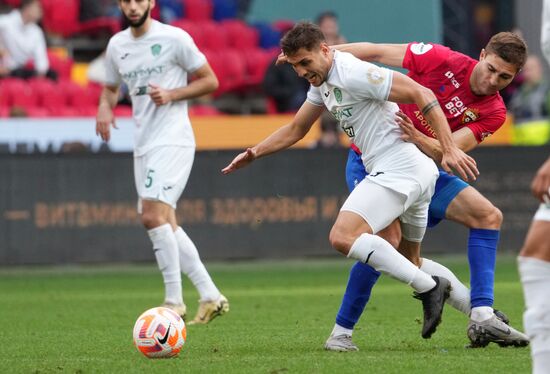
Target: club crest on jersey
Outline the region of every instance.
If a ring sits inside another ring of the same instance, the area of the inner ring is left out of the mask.
[[[335,89],[334,87],[334,95],[337,102],[337,103],[341,103],[342,101],[342,93],[340,89],[336,87]]]
[[[473,109],[467,108],[463,113],[463,115],[461,121],[462,124],[467,124],[476,121],[479,117],[479,110],[477,109]]]
[[[376,67],[370,67],[367,72],[367,78],[370,83],[374,85],[378,85],[384,81],[384,76],[380,68]]]
[[[155,57],[159,56],[161,51],[162,47],[160,44],[155,44],[151,46],[151,52],[154,57]]]

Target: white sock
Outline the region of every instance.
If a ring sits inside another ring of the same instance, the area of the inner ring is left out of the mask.
[[[436,286],[436,282],[432,277],[419,269],[393,248],[390,243],[378,236],[366,233],[358,237],[351,247],[348,257],[355,259],[368,264],[377,270],[390,276],[402,282],[412,286],[419,294],[430,290]]]
[[[170,224],[168,223],[147,231],[153,245],[153,249],[158,265],[163,277],[165,286],[165,302],[175,304],[179,304],[183,303],[182,294],[181,275],[178,256],[178,246]]]
[[[526,306],[526,310],[523,317],[525,331],[530,339],[531,354],[533,361],[533,373],[539,374],[548,373],[550,366],[550,262],[528,257],[519,256],[518,259],[519,271],[524,291],[524,295]]]
[[[215,285],[207,271],[204,265],[201,261],[195,245],[181,227],[178,227],[174,233],[179,250],[179,257],[181,270],[191,281],[196,288],[200,296],[201,301],[208,301],[217,300],[220,296],[220,292]]]
[[[486,306],[482,306],[478,307],[473,307],[471,310],[470,317],[473,321],[480,322],[487,320],[493,317],[494,313],[494,309],[492,307]]]
[[[341,326],[337,324],[335,324],[331,334],[332,336],[347,335],[352,336],[353,330],[354,329],[348,329]]]
[[[470,303],[470,291],[454,274],[451,270],[440,264],[427,258],[423,258],[421,268],[419,269],[432,276],[439,276],[448,279],[451,284],[451,290],[450,295],[447,301],[451,306],[468,316],[470,315],[471,308]]]

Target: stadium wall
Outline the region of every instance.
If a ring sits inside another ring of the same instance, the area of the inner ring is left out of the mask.
[[[250,167],[228,176],[221,175],[220,170],[236,155],[235,151],[206,151],[198,153],[189,183],[177,208],[178,219],[199,247],[203,258],[210,260],[284,258],[315,256],[337,256],[328,243],[328,232],[347,193],[344,181],[344,167],[347,155],[346,150],[310,150],[298,149],[284,152],[261,160]],[[0,155],[0,265],[92,263],[154,261],[147,234],[141,227],[137,213],[132,168],[132,156],[128,154],[99,154],[74,155]],[[476,151],[475,155],[482,174],[476,186],[504,212],[505,220],[500,250],[516,252],[520,247],[537,204],[530,194],[529,185],[536,169],[548,155],[548,148],[487,147]],[[429,230],[424,244],[424,252],[465,253],[467,231],[457,225],[444,223],[436,230]]]
[[[261,21],[275,21],[281,19],[301,20],[306,19],[313,21],[321,11],[332,10],[337,13],[341,32],[349,41],[393,42],[401,43],[415,40],[442,43],[442,13],[441,0],[390,1],[384,0],[345,0],[337,2],[330,0],[277,0],[253,0],[248,18],[250,22]]]

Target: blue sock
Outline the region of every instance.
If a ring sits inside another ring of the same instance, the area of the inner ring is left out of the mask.
[[[357,262],[351,269],[345,293],[336,319],[336,323],[341,326],[348,329],[353,329],[360,317],[370,297],[371,291],[379,277],[380,273],[370,266],[361,262]]]
[[[470,229],[468,244],[468,257],[470,268],[471,304],[472,307],[488,306],[492,307],[494,300],[494,277],[496,258],[496,252],[499,239],[499,230],[485,229]]]

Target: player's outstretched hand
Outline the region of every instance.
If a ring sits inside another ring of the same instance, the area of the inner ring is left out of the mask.
[[[96,135],[100,136],[103,141],[108,142],[110,139],[110,130],[111,124],[115,129],[119,128],[116,125],[115,118],[111,109],[109,108],[100,106],[97,113],[96,122]]]
[[[148,84],[149,88],[149,94],[154,103],[158,106],[164,105],[167,104],[172,101],[171,96],[169,90],[164,89],[154,84],[150,83]]]
[[[251,148],[247,148],[247,150],[241,153],[235,157],[231,163],[222,170],[222,174],[228,174],[238,169],[242,168],[246,166],[256,159],[256,154]]]
[[[542,202],[550,203],[550,157],[539,169],[532,182],[531,187],[532,192],[535,197]]]
[[[398,111],[396,114],[396,121],[399,126],[404,133],[400,136],[404,141],[412,143],[417,144],[418,139],[421,134],[414,126],[414,125],[408,116],[402,111]]]
[[[452,174],[452,170],[457,171],[461,177],[465,180],[475,180],[479,174],[475,160],[461,150],[454,144],[452,147],[444,151],[442,158],[441,165],[446,172]]]

